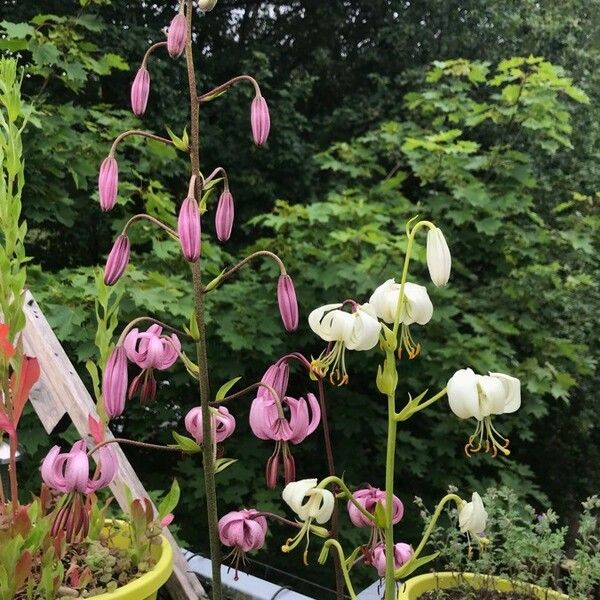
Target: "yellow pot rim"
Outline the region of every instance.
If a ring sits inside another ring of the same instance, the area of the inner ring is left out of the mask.
[[[416,600],[421,594],[438,589],[450,589],[456,587],[460,584],[467,584],[477,589],[492,584],[497,591],[528,591],[541,600],[569,600],[568,596],[559,592],[522,582],[512,581],[501,577],[484,575],[473,573],[445,572],[424,574],[408,579],[399,591],[398,600]]]
[[[170,542],[163,536],[161,536],[161,554],[155,566],[149,571],[138,578],[111,592],[91,597],[90,600],[141,600],[152,596],[169,578],[173,570],[173,551]]]

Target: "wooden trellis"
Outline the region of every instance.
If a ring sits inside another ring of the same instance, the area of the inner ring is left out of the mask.
[[[30,393],[30,400],[47,433],[51,433],[62,418],[67,414],[83,438],[88,438],[88,415],[97,415],[94,401],[90,395],[31,293],[27,291],[25,301],[26,326],[23,332],[24,349],[27,354],[38,359],[42,374]],[[167,588],[173,600],[196,600],[206,595],[195,574],[188,571],[187,563],[172,535],[165,528],[164,532],[174,549],[174,572],[167,584]],[[119,471],[110,487],[113,495],[123,510],[127,508],[125,486],[129,487],[135,497],[149,497],[146,491],[120,446],[113,444],[119,460]],[[107,431],[107,437],[113,437],[111,433]]]

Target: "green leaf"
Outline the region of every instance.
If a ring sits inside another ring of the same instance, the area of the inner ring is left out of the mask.
[[[201,447],[192,439],[181,435],[174,431],[172,433],[173,437],[177,443],[177,445],[183,452],[188,453],[197,453],[201,451]]]
[[[5,31],[9,38],[20,38],[20,39],[35,35],[35,28],[27,23],[14,23],[6,21],[1,21],[0,25]]]
[[[58,48],[54,44],[46,43],[32,45],[31,50],[33,59],[36,64],[42,66],[56,64],[60,56]]]
[[[236,377],[227,382],[221,386],[216,395],[215,399],[217,402],[221,400],[226,396],[228,391],[242,378],[240,377]]]
[[[396,576],[401,578],[405,578],[412,574],[416,570],[426,564],[434,560],[439,556],[439,551],[432,554],[410,561],[400,569],[396,572]]]
[[[159,520],[161,520],[175,509],[179,502],[180,496],[180,488],[177,479],[175,479],[172,484],[171,488],[164,498],[163,498],[158,507],[158,514]]]
[[[238,459],[226,458],[222,458],[215,461],[215,474],[223,471],[238,461]]]

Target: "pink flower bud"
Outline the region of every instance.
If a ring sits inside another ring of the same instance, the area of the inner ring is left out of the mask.
[[[406,563],[412,558],[414,552],[411,546],[405,543],[398,543],[394,545],[394,561],[395,569],[399,568]],[[374,548],[372,552],[371,563],[377,570],[380,577],[384,577],[386,568],[385,550],[385,546],[382,542]]]
[[[232,511],[221,518],[218,523],[219,536],[222,543],[226,546],[235,548],[243,552],[260,549],[264,545],[267,528],[267,522],[265,516],[257,516],[260,514],[254,509],[243,509],[240,511]]]
[[[212,413],[211,416],[213,441],[217,443],[221,443],[234,433],[236,425],[235,418],[229,412],[227,408],[222,406],[217,408],[218,414]],[[203,429],[202,410],[199,406],[189,411],[184,420],[186,429],[194,438],[198,444],[203,444]]]
[[[104,273],[104,283],[109,286],[114,285],[122,276],[129,262],[130,250],[130,242],[126,235],[122,234],[117,237],[109,254],[107,260]]]
[[[385,508],[385,499],[386,495],[383,490],[369,486],[368,488],[358,490],[352,494],[354,498],[368,513],[374,514],[377,503],[381,503]],[[356,506],[348,500],[347,507],[351,522],[357,527],[375,527],[374,523],[360,512]],[[400,499],[394,495],[393,500],[392,520],[393,524],[397,524],[402,518],[404,513],[404,506]]]
[[[223,242],[229,240],[232,230],[234,218],[234,204],[233,197],[229,189],[225,189],[219,199],[215,217],[215,223],[217,236],[219,240]]]
[[[187,40],[187,21],[185,16],[183,13],[179,13],[172,20],[168,30],[167,39],[167,47],[169,55],[173,58],[178,58],[184,51]]]
[[[189,197],[184,200],[179,213],[178,222],[178,233],[183,254],[186,260],[190,262],[195,262],[199,259],[201,252],[201,226],[199,209],[198,204],[194,197]]]
[[[261,95],[257,95],[252,102],[251,109],[251,125],[254,141],[256,145],[261,146],[265,144],[268,138],[270,130],[270,118],[268,106],[266,100]]]
[[[99,173],[98,184],[99,195],[101,210],[108,211],[112,209],[116,203],[118,187],[118,164],[114,156],[110,155],[104,159],[101,165]]]
[[[127,358],[124,346],[118,346],[114,348],[109,357],[103,374],[102,391],[105,407],[107,414],[111,419],[120,416],[124,410],[127,390]]]
[[[279,277],[277,289],[277,298],[282,321],[286,330],[290,332],[296,330],[298,326],[299,316],[298,306],[294,284],[290,276],[286,274],[283,274]]]
[[[133,82],[131,89],[131,104],[133,113],[137,116],[142,116],[145,112],[149,96],[150,88],[150,74],[144,65],[138,71]]]

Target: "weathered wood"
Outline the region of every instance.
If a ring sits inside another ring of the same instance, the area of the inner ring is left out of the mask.
[[[59,341],[30,292],[26,292],[25,309],[27,321],[23,334],[24,349],[27,354],[38,358],[41,369],[41,376],[31,394],[32,403],[47,432],[51,432],[63,415],[67,413],[81,436],[88,439],[88,418],[90,414],[97,416],[95,403],[62,347]],[[204,590],[194,574],[188,572],[187,564],[172,535],[165,528],[164,533],[174,548],[174,572],[167,584],[167,588],[173,600],[196,600],[205,596]],[[125,486],[129,487],[135,497],[149,497],[146,491],[120,446],[113,444],[119,458],[119,471],[110,487],[112,492],[122,509],[127,509]],[[106,437],[113,437],[109,431]]]

